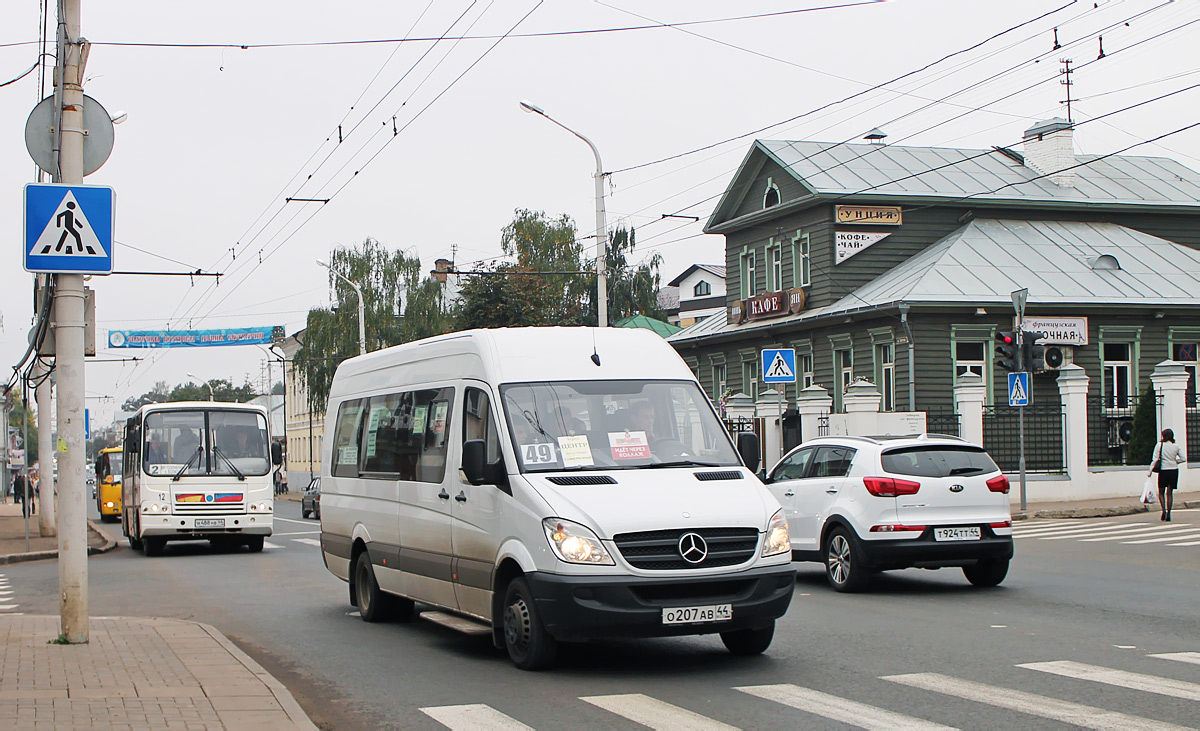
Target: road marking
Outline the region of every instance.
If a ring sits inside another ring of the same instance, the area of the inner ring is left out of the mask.
[[[1083,536],[1096,535],[1111,535],[1117,533],[1135,533],[1144,530],[1162,529],[1162,526],[1147,526],[1136,524],[1129,526],[1111,526],[1095,529],[1075,531],[1068,534],[1058,534],[1047,536],[1038,536],[1038,540],[1052,540],[1075,539],[1084,540]]]
[[[1190,541],[1192,542],[1174,543],[1169,543],[1166,545],[1173,547],[1187,547],[1200,545],[1200,541]]]
[[[1112,527],[1120,524],[1109,522],[1102,523],[1094,523],[1086,525],[1064,526],[1060,526],[1051,528],[1028,530],[1021,531],[1013,530],[1014,536],[1025,537],[1038,537],[1044,535],[1054,535],[1062,533],[1094,530],[1103,527]]]
[[[479,729],[485,731],[505,731],[532,730],[532,728],[484,704],[463,705],[420,708],[421,711],[443,725],[453,730]]]
[[[282,548],[282,546],[269,541],[264,540],[263,544],[264,548],[268,548],[275,549]]]
[[[735,731],[736,727],[724,724],[695,713],[642,694],[619,694],[613,695],[582,697],[579,699],[605,710],[656,730],[675,729],[686,729],[700,731]]]
[[[1173,529],[1163,526],[1152,526],[1135,529],[1122,529],[1111,534],[1097,538],[1089,538],[1079,539],[1083,542],[1094,542],[1113,541],[1125,539],[1137,536],[1139,534],[1149,534],[1160,533],[1165,530],[1169,530]]]
[[[734,687],[739,691],[833,720],[867,729],[948,729],[953,728],[860,703],[822,692],[790,684]]]
[[[319,539],[303,538],[299,538],[297,539],[293,539],[294,542],[320,547],[321,543]]]
[[[313,524],[311,520],[300,520],[283,518],[278,516],[275,516],[274,520],[279,521],[293,523],[309,526]]]
[[[1069,661],[1053,661],[1036,663],[1018,664],[1017,667],[1116,686],[1189,700],[1200,701],[1200,684],[1145,674],[1124,671]]]
[[[323,531],[318,530],[316,531],[308,531],[286,532],[276,532],[272,535],[279,536],[307,535],[314,535],[319,534]]]
[[[8,604],[6,605],[0,605],[0,610],[7,611],[16,609],[21,605],[17,604]]]
[[[1086,728],[1108,731],[1135,729],[1179,729],[1186,728],[1157,721],[1026,692],[1001,687],[991,683],[981,683],[933,673],[919,673],[883,677],[882,679],[929,691],[1066,723]]]
[[[1136,545],[1150,543],[1158,543],[1200,537],[1200,530],[1192,529],[1179,529],[1183,532],[1178,532],[1171,536],[1122,542],[1122,545]]]
[[[1181,662],[1200,665],[1200,652],[1176,652],[1174,653],[1169,653],[1153,654],[1148,656],[1155,658],[1171,660]]]

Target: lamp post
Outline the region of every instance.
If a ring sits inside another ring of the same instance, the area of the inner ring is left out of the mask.
[[[596,171],[593,176],[595,185],[596,227],[596,250],[598,326],[603,328],[608,326],[607,308],[606,241],[606,217],[603,188],[605,174],[598,149],[588,138],[551,117],[541,108],[527,101],[521,101],[520,106],[525,112],[538,114],[585,142],[594,154],[596,163]]]
[[[206,385],[209,391],[210,395],[210,402],[215,401],[213,389],[210,382],[204,381],[204,385]],[[190,372],[185,374],[190,378],[194,378],[198,380],[200,379],[192,373]]]
[[[358,299],[358,315],[359,343],[360,355],[364,355],[367,351],[365,345],[365,309],[363,295],[361,288],[351,280],[333,268],[323,260],[317,259],[315,263],[327,269],[352,287],[356,292]]]

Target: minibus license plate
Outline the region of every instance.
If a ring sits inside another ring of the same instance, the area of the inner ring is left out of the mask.
[[[727,621],[732,620],[732,604],[722,604],[714,605],[687,607],[667,608],[662,610],[662,621],[664,625]]]
[[[194,524],[196,528],[225,528],[225,521],[222,517],[221,519],[196,519]]]
[[[971,527],[959,527],[935,528],[934,535],[936,541],[950,541],[981,540],[981,529],[977,526]]]

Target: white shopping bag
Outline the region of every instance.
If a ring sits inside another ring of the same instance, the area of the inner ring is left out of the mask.
[[[1141,499],[1142,504],[1155,504],[1156,502],[1157,482],[1154,476],[1150,476],[1145,481]]]

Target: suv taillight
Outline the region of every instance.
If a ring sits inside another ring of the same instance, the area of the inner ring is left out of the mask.
[[[887,477],[864,477],[863,481],[867,489],[872,495],[882,497],[895,497],[899,495],[908,495],[917,494],[921,483]]]
[[[986,481],[986,484],[989,490],[993,492],[1008,494],[1010,491],[1010,484],[1008,479],[1005,475],[1001,474]]]

